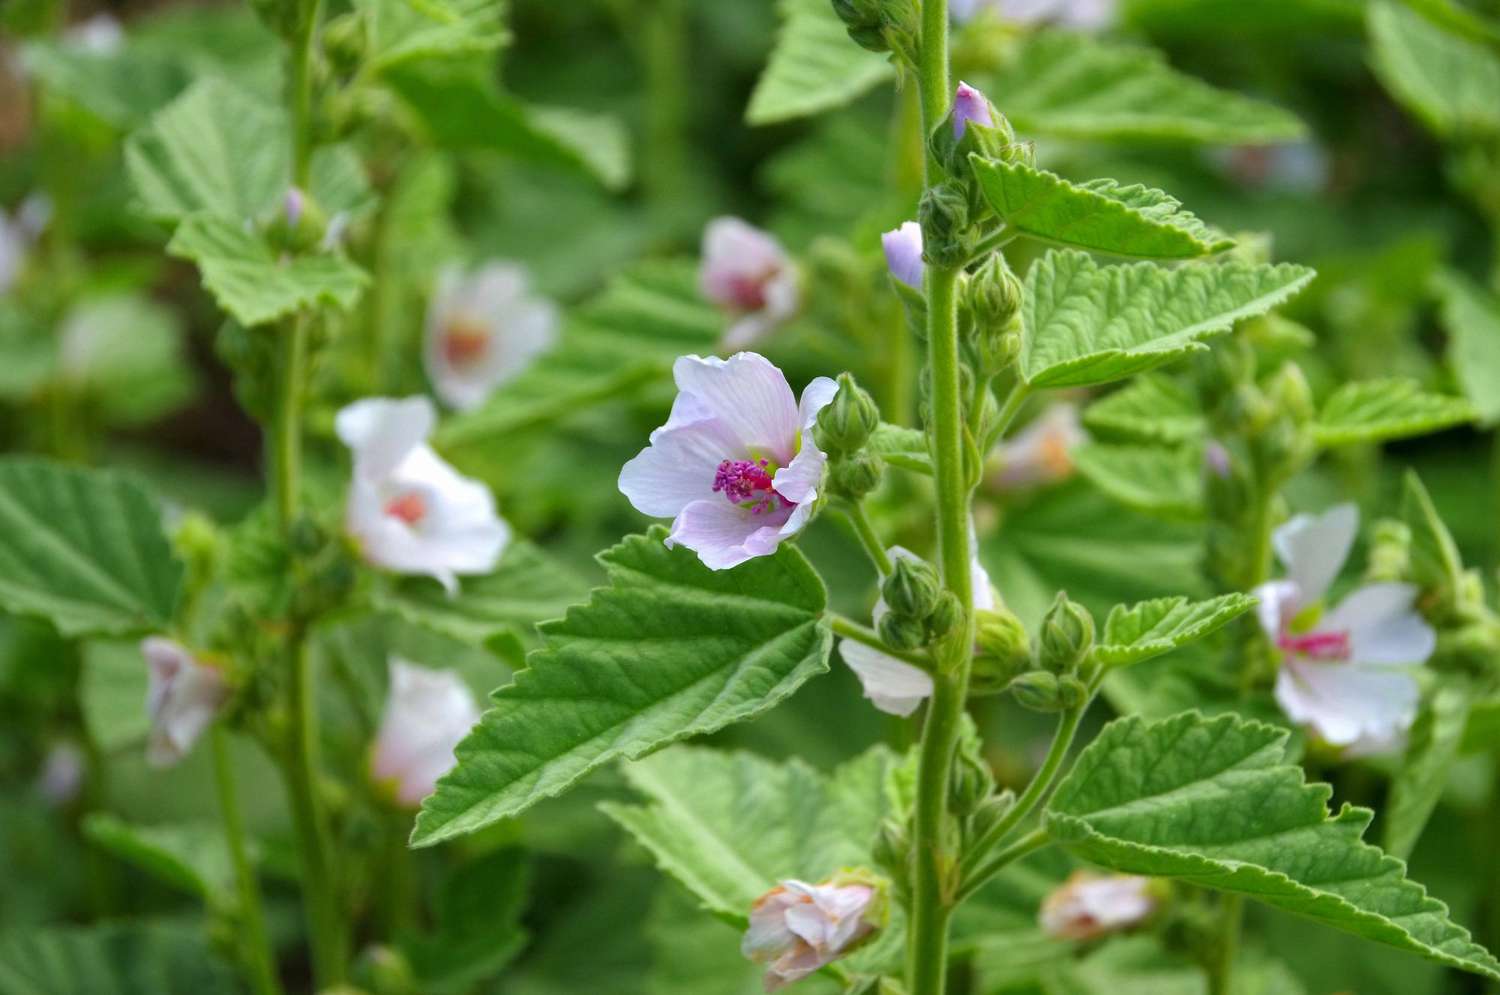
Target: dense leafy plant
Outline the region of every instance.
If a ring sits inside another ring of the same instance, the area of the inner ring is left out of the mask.
[[[1473,454],[1500,414],[1500,18],[1449,0],[1245,6],[1085,0],[780,0],[773,26],[753,5],[469,0],[274,0],[82,21],[41,0],[8,8],[4,71],[20,93],[0,135],[0,397],[10,454],[0,458],[0,781],[15,804],[0,812],[0,992],[733,993],[787,987],[854,993],[1466,991],[1500,982],[1500,962],[1461,923],[1500,938],[1500,871],[1493,860],[1500,623],[1484,572],[1495,561],[1494,493]],[[1324,83],[1280,46],[1314,47],[1341,45],[1327,72],[1366,102],[1357,114],[1297,91]],[[1268,61],[1253,85],[1210,53],[1227,23]],[[1359,55],[1431,141],[1360,135],[1397,118],[1364,81]],[[727,141],[737,102],[760,137],[770,154]],[[1188,72],[1201,73],[1293,101],[1318,122]],[[742,198],[769,230],[723,212]],[[697,261],[662,251],[700,237]],[[739,188],[762,156],[758,199]]]

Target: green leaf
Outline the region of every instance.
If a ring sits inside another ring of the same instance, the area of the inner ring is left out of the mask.
[[[1443,592],[1444,600],[1452,599],[1464,584],[1465,570],[1461,555],[1451,533],[1439,515],[1426,488],[1415,471],[1408,470],[1403,479],[1401,516],[1410,531],[1409,556],[1410,579],[1426,592]]]
[[[1159,443],[1171,445],[1199,440],[1206,431],[1204,418],[1189,390],[1177,380],[1161,375],[1146,375],[1139,377],[1088,406],[1083,415],[1084,424],[1092,433],[1117,436],[1133,441]]]
[[[1447,907],[1405,877],[1403,862],[1360,840],[1372,813],[1346,805],[1331,818],[1326,803],[1332,791],[1327,785],[1306,784],[1302,770],[1285,762],[1286,731],[1227,714],[1211,720],[1191,712],[1151,724],[1135,717],[1112,721],[1082,753],[1048,805],[1045,823],[1048,833],[1089,861],[1119,871],[1180,879],[1195,885],[1241,894],[1347,932],[1413,952],[1455,968],[1500,980],[1500,962],[1471,940],[1468,932],[1447,919]]]
[[[868,442],[868,448],[889,464],[912,471],[930,475],[934,472],[926,434],[920,430],[882,422],[872,434]]]
[[[1129,665],[1160,655],[1207,636],[1254,607],[1257,599],[1247,594],[1233,593],[1194,603],[1185,597],[1168,597],[1142,602],[1129,606],[1120,605],[1112,609],[1105,622],[1102,635],[1093,652],[1096,659],[1107,666]]]
[[[481,577],[464,578],[456,595],[450,595],[438,583],[426,578],[406,578],[376,595],[375,606],[395,613],[408,621],[474,645],[484,645],[507,633],[529,635],[537,622],[562,617],[568,607],[587,597],[588,590],[583,581],[536,547],[520,540],[511,542],[494,571]]]
[[[184,355],[181,326],[175,314],[145,296],[116,294],[82,300],[67,313],[61,334],[58,376],[65,389],[95,405],[110,425],[132,426],[149,424],[190,400],[195,386],[194,374]]]
[[[434,142],[448,148],[492,150],[527,161],[584,173],[612,190],[622,188],[631,177],[627,132],[616,118],[572,109],[528,105],[497,87],[490,66],[470,60],[444,60],[424,63],[405,62],[389,67],[384,80],[418,114]]]
[[[985,197],[1010,230],[1057,245],[1121,256],[1166,259],[1190,258],[1229,249],[1234,240],[1211,229],[1167,193],[1141,185],[1122,186],[1112,179],[1098,179],[1078,184],[1031,166],[971,156],[974,173]]]
[[[1315,438],[1320,445],[1333,446],[1356,443],[1370,443],[1430,433],[1474,420],[1475,411],[1465,399],[1425,392],[1417,381],[1393,378],[1346,383],[1332,394],[1324,404],[1314,427]]]
[[[789,544],[731,570],[709,571],[689,549],[665,547],[666,529],[655,526],[648,534],[629,537],[599,557],[612,582],[561,620],[542,626],[543,644],[512,684],[495,693],[492,706],[457,750],[458,764],[441,781],[418,815],[412,843],[421,847],[479,829],[569,788],[588,772],[618,757],[638,758],[663,745],[752,717],[779,703],[809,678],[826,670],[832,635],[820,620],[827,601],[823,584],[801,553]]]
[[[1017,58],[992,78],[986,89],[1013,123],[1023,131],[1069,138],[1124,140],[1169,140],[1224,144],[1262,144],[1300,138],[1306,130],[1298,119],[1280,108],[1211,86],[1171,68],[1161,54],[1149,49],[1097,41],[1077,33],[1043,32],[1026,40]]]
[[[65,40],[30,43],[24,50],[24,65],[50,96],[59,96],[76,104],[114,128],[128,130],[146,123],[152,113],[169,102],[187,86],[191,79],[187,66],[169,52],[145,50],[129,45],[119,52],[103,53],[82,50]]]
[[[755,85],[745,116],[751,125],[766,125],[815,114],[847,104],[895,74],[892,65],[878,53],[864,49],[851,40],[844,25],[827,0],[777,0],[782,22],[769,62]]]
[[[780,764],[746,753],[728,753],[704,748],[676,747],[624,768],[627,781],[650,801],[645,805],[602,804],[601,808],[652,853],[660,867],[683,884],[712,913],[742,925],[754,900],[786,877],[820,882],[841,868],[873,864],[870,849],[885,813],[885,776],[895,758],[879,746],[826,776],[796,759]]]
[[[1201,340],[1228,331],[1236,321],[1266,312],[1294,295],[1313,278],[1313,270],[1290,264],[1268,265],[1239,262],[1187,264],[1168,269],[1145,263],[1101,267],[1083,252],[1050,250],[1028,271],[1023,316],[1026,336],[1018,364],[1025,381],[1035,387],[1079,386],[1109,382],[1159,366],[1206,347]]]
[[[167,825],[153,826],[133,825],[110,813],[96,812],[86,816],[82,826],[84,834],[89,840],[159,879],[208,901],[233,905],[236,893],[233,867],[221,827],[214,825]]]
[[[1460,684],[1449,681],[1440,684],[1425,699],[1412,726],[1400,769],[1393,780],[1384,821],[1383,846],[1387,852],[1402,859],[1407,859],[1420,837],[1447,783],[1449,771],[1458,757],[1469,715],[1469,690]]]
[[[1368,7],[1367,19],[1372,45],[1372,62],[1376,73],[1389,91],[1433,130],[1443,136],[1485,135],[1500,132],[1500,57],[1487,47],[1449,33],[1405,5],[1389,2],[1375,2]]]
[[[526,853],[513,847],[489,853],[450,868],[437,895],[435,929],[425,934],[402,935],[399,946],[411,965],[424,995],[463,995],[496,974],[520,953],[528,937],[520,921],[526,902],[530,876]]]
[[[131,749],[143,750],[151,727],[150,717],[145,707],[148,685],[148,671],[137,642],[90,640],[83,645],[83,665],[80,677],[79,702],[89,735],[105,753],[112,754]]]
[[[233,970],[213,953],[203,929],[197,926],[174,926],[125,923],[85,927],[68,927],[12,932],[0,937],[0,995],[235,995],[241,990]]]
[[[723,314],[701,298],[697,288],[696,265],[684,260],[652,260],[635,265],[612,280],[602,293],[570,314],[559,344],[514,380],[500,387],[480,409],[446,418],[436,434],[436,448],[458,460],[472,452],[477,459],[495,445],[577,414],[600,401],[639,389],[644,383],[665,378],[678,355],[712,352],[726,325]]]
[[[1447,352],[1448,363],[1465,395],[1476,410],[1478,419],[1487,426],[1500,422],[1500,300],[1465,277],[1450,270],[1435,275],[1434,286],[1439,296],[1443,325],[1449,336]]]
[[[1181,952],[1168,953],[1157,939],[1147,936],[1128,936],[1111,940],[1082,958],[1053,965],[1046,973],[1043,988],[1045,995],[1207,995],[1207,984],[1202,966]]]
[[[333,255],[303,255],[279,257],[264,239],[227,220],[200,214],[183,220],[167,247],[168,253],[197,263],[204,285],[221,308],[243,326],[266,324],[301,310],[327,306],[346,311],[357,302],[370,278],[349,260]]]
[[[369,48],[363,70],[374,73],[408,62],[434,58],[450,58],[486,54],[502,46],[509,37],[503,23],[503,4],[498,0],[356,0],[355,8],[362,12],[367,27]]]
[[[1127,446],[1090,442],[1076,448],[1072,455],[1079,472],[1102,491],[1125,505],[1146,512],[1170,517],[1197,518],[1203,514],[1202,457],[1198,449],[1186,447],[1175,449],[1152,446]]]
[[[67,636],[119,635],[161,631],[170,624],[182,572],[162,531],[161,511],[149,494],[132,478],[108,472],[76,468],[33,459],[11,457],[0,460],[0,606],[17,613],[43,616]]]

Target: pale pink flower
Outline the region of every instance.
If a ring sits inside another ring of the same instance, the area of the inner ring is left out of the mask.
[[[774,992],[823,968],[859,943],[878,927],[871,920],[880,893],[872,885],[860,883],[812,885],[788,878],[754,902],[749,918],[749,925],[741,944],[742,955],[766,967],[763,979],[766,992]]]
[[[515,378],[557,342],[558,314],[555,304],[532,291],[529,275],[521,265],[505,262],[490,262],[472,274],[450,267],[441,274],[426,317],[424,356],[428,376],[442,402],[462,412],[478,407],[501,385]]]
[[[950,18],[959,23],[965,23],[986,10],[993,11],[1005,20],[1022,24],[1052,23],[1085,31],[1098,31],[1110,25],[1115,18],[1118,0],[949,0]]]
[[[952,112],[954,139],[958,140],[962,138],[969,122],[973,122],[986,127],[994,126],[989,101],[979,90],[961,81],[956,88]]]
[[[1061,939],[1088,940],[1139,924],[1156,909],[1157,901],[1148,878],[1125,875],[1098,875],[1085,871],[1078,871],[1043,901],[1039,914],[1040,927],[1050,936]]]
[[[376,782],[390,789],[397,804],[414,808],[435,790],[436,782],[454,766],[454,749],[480,718],[480,709],[470,688],[453,671],[424,668],[393,656],[389,662],[389,693],[371,756],[371,773]]]
[[[218,668],[200,662],[178,643],[162,637],[149,637],[141,642],[141,650],[148,666],[148,689],[146,703],[151,725],[146,758],[149,764],[159,767],[170,766],[180,761],[214,720],[229,695],[229,688]]]
[[[890,274],[901,283],[921,291],[924,275],[923,248],[923,237],[920,225],[914,221],[907,221],[897,228],[882,234],[882,246]]]
[[[1288,717],[1331,745],[1344,748],[1348,755],[1367,755],[1399,749],[1416,714],[1420,688],[1409,667],[1425,663],[1437,644],[1434,631],[1413,608],[1419,590],[1405,583],[1374,583],[1358,588],[1326,613],[1323,601],[1355,541],[1359,518],[1356,506],[1343,503],[1318,516],[1297,515],[1274,532],[1274,547],[1289,576],[1261,585],[1254,593],[1259,599],[1258,616],[1265,633],[1283,655],[1274,694]]]
[[[426,397],[402,399],[370,398],[347,405],[336,417],[336,432],[353,453],[353,477],[346,506],[346,528],[359,544],[363,557],[372,565],[400,573],[431,575],[451,592],[457,589],[456,575],[485,574],[493,569],[510,539],[510,529],[497,513],[494,499],[487,486],[461,475],[425,443],[436,422],[436,410]]]
[[[651,433],[649,445],[621,469],[618,487],[643,515],[674,519],[667,545],[681,544],[697,553],[704,565],[716,570],[733,567],[754,557],[772,554],[783,540],[795,535],[810,519],[824,476],[826,456],[814,443],[812,429],[819,411],[832,400],[838,388],[834,380],[822,376],[808,383],[799,404],[781,371],[761,355],[745,352],[726,359],[685,356],[674,363],[674,376],[679,392],[667,423]]]
[[[731,314],[734,318],[721,343],[726,350],[742,349],[757,343],[795,314],[800,304],[801,292],[799,277],[794,263],[774,236],[735,217],[724,216],[710,220],[704,231],[699,276],[700,290],[705,297]]]
[[[1074,472],[1073,450],[1088,439],[1083,430],[1076,405],[1064,401],[1052,405],[1011,440],[998,448],[999,471],[992,475],[992,482],[999,490],[1015,490],[1056,483],[1066,479]]]
[[[933,682],[930,674],[915,666],[867,645],[843,638],[839,644],[839,654],[860,679],[865,695],[879,711],[902,717],[910,716],[933,691]],[[971,562],[973,593],[973,607],[975,611],[993,611],[996,605],[995,595],[986,571],[975,554]],[[890,610],[882,594],[872,610],[872,620],[876,628]],[[911,551],[898,546],[888,550],[892,559],[918,559]]]

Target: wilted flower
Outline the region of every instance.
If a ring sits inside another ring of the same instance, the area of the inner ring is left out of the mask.
[[[1138,924],[1155,910],[1157,901],[1148,878],[1125,875],[1099,875],[1077,870],[1062,886],[1055,890],[1043,901],[1038,920],[1044,932],[1056,938],[1083,940],[1091,939]]]
[[[993,121],[988,100],[980,91],[961,80],[957,86],[954,99],[952,119],[954,136],[955,141],[962,138],[970,121],[986,127],[993,126]]]
[[[425,443],[436,422],[436,411],[428,398],[418,397],[404,399],[372,398],[350,404],[337,413],[336,432],[353,453],[353,476],[346,508],[346,526],[370,564],[397,572],[432,576],[451,592],[456,589],[456,575],[483,574],[493,569],[510,538],[509,528],[497,513],[493,496],[483,484],[460,475]]]
[[[992,484],[1002,490],[1013,490],[1058,482],[1072,475],[1074,469],[1073,450],[1087,440],[1080,421],[1077,407],[1071,403],[1061,402],[1052,405],[1013,439],[998,448],[999,470],[991,476]]]
[[[481,712],[469,687],[453,671],[424,668],[393,656],[389,662],[389,693],[371,757],[371,771],[375,781],[390,788],[397,803],[413,808],[434,791],[437,782],[455,763],[454,749],[478,720]]]
[[[649,446],[624,466],[619,477],[619,489],[643,515],[674,518],[668,545],[680,544],[696,552],[703,564],[715,570],[733,567],[753,557],[774,553],[781,541],[797,533],[809,520],[823,480],[826,458],[814,443],[813,426],[819,411],[833,399],[838,385],[826,376],[813,379],[803,392],[800,405],[781,371],[761,355],[745,352],[726,359],[685,356],[674,363],[674,376],[679,392],[667,423],[651,433]]]
[[[749,926],[740,946],[743,955],[766,968],[763,980],[766,992],[774,992],[821,969],[858,945],[879,927],[885,901],[878,886],[852,874],[816,886],[788,878],[754,902],[749,919]]]
[[[770,234],[738,218],[726,216],[710,220],[704,231],[699,276],[700,290],[706,298],[730,312],[736,318],[722,338],[725,349],[742,349],[759,341],[794,314],[800,303],[800,285],[796,268],[778,241]]]
[[[86,763],[84,751],[74,742],[63,740],[53,743],[48,751],[36,782],[37,789],[42,798],[53,808],[67,806],[76,799],[84,783],[86,772]]]
[[[1358,509],[1343,503],[1318,516],[1298,515],[1274,532],[1274,546],[1289,576],[1257,587],[1259,619],[1266,634],[1284,656],[1274,693],[1285,714],[1331,745],[1347,748],[1350,755],[1366,755],[1398,748],[1415,716],[1419,697],[1418,683],[1406,666],[1423,664],[1436,646],[1435,633],[1413,608],[1418,588],[1404,583],[1370,583],[1356,590],[1325,614],[1324,598],[1353,545],[1358,527]]]
[[[917,290],[921,289],[924,274],[923,251],[923,237],[921,227],[916,221],[907,221],[898,227],[882,234],[882,246],[890,273],[895,279]]]
[[[1117,0],[949,0],[950,17],[957,23],[965,23],[988,9],[1008,21],[1024,24],[1052,23],[1087,31],[1097,30],[1107,26],[1114,19]]]
[[[860,679],[865,695],[879,711],[902,717],[910,716],[933,691],[932,677],[921,669],[872,647],[844,638],[839,644],[839,651],[845,662]],[[976,555],[971,561],[974,611],[993,611],[996,603],[989,576]],[[883,595],[877,601],[872,612],[872,621],[877,626],[890,609]],[[912,552],[899,546],[889,549],[891,559],[918,559]]]
[[[180,644],[162,637],[149,637],[141,642],[141,650],[148,666],[148,688],[146,704],[152,726],[146,756],[149,764],[160,767],[173,765],[182,759],[212,722],[228,696],[228,686],[219,670],[196,659]]]
[[[518,376],[541,354],[553,346],[557,338],[558,313],[554,303],[532,292],[527,272],[518,264],[492,261],[470,275],[451,267],[441,274],[427,313],[424,355],[428,376],[442,401],[457,410],[470,410],[482,404],[498,386]]]

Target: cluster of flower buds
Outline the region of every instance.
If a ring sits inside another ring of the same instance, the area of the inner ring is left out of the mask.
[[[1043,712],[1067,711],[1081,706],[1088,700],[1090,683],[1096,675],[1092,658],[1095,632],[1094,620],[1086,608],[1059,592],[1044,618],[1032,658],[1032,669],[1018,675],[1010,682],[1009,689],[1023,706]]]
[[[336,247],[342,234],[345,223],[343,216],[329,217],[309,192],[294,186],[287,189],[279,210],[266,224],[265,233],[272,246],[280,252],[294,254],[328,251]]]
[[[837,378],[837,391],[832,400],[818,414],[814,430],[816,443],[828,456],[829,493],[857,502],[878,487],[883,477],[883,465],[878,455],[868,450],[867,443],[880,424],[880,410],[873,397],[859,385],[851,374],[845,372]]]
[[[742,954],[765,968],[763,980],[766,992],[773,992],[810,975],[861,947],[887,925],[889,914],[888,881],[866,869],[844,869],[818,885],[792,879],[783,880],[753,903],[741,948]]]
[[[976,646],[971,673],[971,693],[979,694],[1003,691],[1013,679],[1030,668],[1032,652],[1030,638],[1021,620],[1011,610],[1001,608],[976,612]]]
[[[878,628],[881,637],[890,647],[901,650],[914,650],[933,643],[951,631],[961,621],[963,610],[956,597],[944,588],[933,565],[912,556],[897,558],[882,586],[882,598],[889,610],[879,619]]]
[[[845,25],[850,38],[863,48],[876,52],[893,52],[915,66],[919,25],[919,15],[915,0],[832,0],[833,9]]]
[[[990,255],[968,279],[964,297],[966,314],[972,333],[972,348],[979,375],[992,378],[1010,367],[1021,351],[1023,334],[1020,312],[1024,297],[1022,282],[1010,268],[1002,254],[997,252]]]

